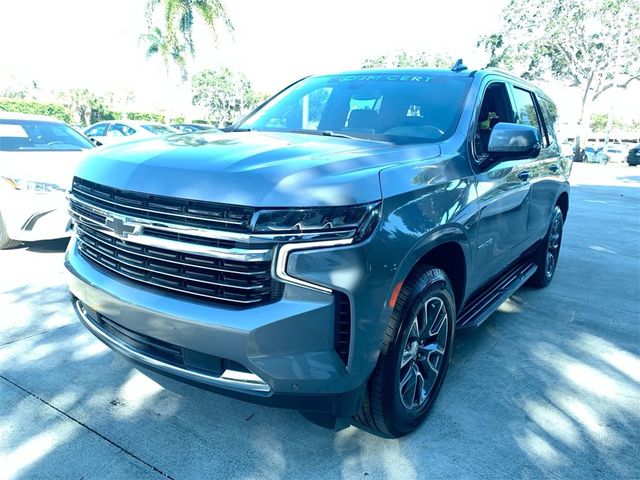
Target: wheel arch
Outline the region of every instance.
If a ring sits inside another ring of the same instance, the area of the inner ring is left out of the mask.
[[[557,199],[555,203],[556,206],[559,206],[563,214],[563,220],[566,221],[568,213],[569,207],[569,196],[568,192],[564,191],[562,192],[561,192]]]
[[[455,297],[456,309],[459,311],[465,299],[470,262],[469,247],[466,236],[460,227],[445,227],[431,234],[406,255],[402,265],[397,274],[393,284],[394,291],[409,277],[426,266],[438,268],[444,271],[451,282],[451,286]]]

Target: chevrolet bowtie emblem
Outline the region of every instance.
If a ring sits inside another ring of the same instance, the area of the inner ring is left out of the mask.
[[[131,235],[135,235],[139,234],[140,228],[139,226],[133,224],[127,223],[125,219],[108,215],[105,220],[105,225],[114,232],[117,236],[125,238]]]

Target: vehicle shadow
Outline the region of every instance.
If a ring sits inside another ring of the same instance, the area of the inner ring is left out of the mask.
[[[37,253],[57,253],[65,251],[69,242],[69,238],[61,238],[63,239],[46,240],[34,242],[25,242],[23,246],[27,251]]]

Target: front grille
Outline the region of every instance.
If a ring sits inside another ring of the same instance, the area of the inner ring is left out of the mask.
[[[83,257],[107,274],[117,276],[126,281],[139,284],[177,296],[236,307],[247,307],[280,299],[284,285],[272,279],[270,250],[262,245],[262,252],[269,252],[264,258],[238,259],[234,256],[238,251],[250,253],[259,251],[235,241],[206,237],[165,228],[157,228],[155,221],[152,227],[144,226],[142,232],[134,235],[120,235],[110,229],[107,219],[116,209],[108,209],[97,201],[89,202],[76,187],[82,183],[76,179],[70,200],[70,210],[76,225],[75,231],[78,242],[78,250]],[[138,217],[127,216],[127,222],[135,224]],[[100,191],[108,191],[107,187],[100,187]],[[135,193],[137,198],[144,195]]]
[[[75,177],[73,181],[72,193],[79,199],[116,213],[130,215],[150,220],[154,220],[182,225],[213,228],[219,230],[238,231],[242,232],[247,231],[254,211],[252,208],[146,194],[108,187]]]

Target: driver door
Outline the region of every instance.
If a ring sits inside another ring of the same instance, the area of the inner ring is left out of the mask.
[[[529,180],[529,170],[530,160],[515,160],[489,163],[483,169],[477,168],[476,182],[479,217],[477,227],[476,276],[475,289],[495,277],[519,256],[527,237],[527,226],[531,192]],[[479,163],[488,157],[488,144],[491,131],[498,122],[514,122],[514,109],[506,83],[494,81],[487,85],[481,101],[474,134],[474,156]]]

